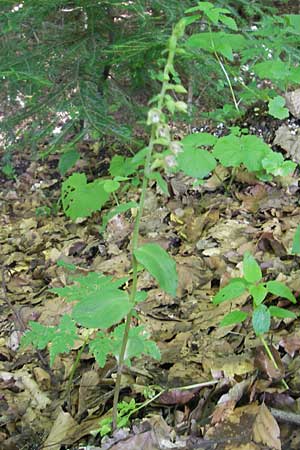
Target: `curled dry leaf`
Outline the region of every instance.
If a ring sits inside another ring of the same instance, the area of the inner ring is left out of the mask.
[[[257,415],[253,425],[253,440],[257,443],[261,443],[267,445],[271,448],[277,450],[281,450],[280,434],[280,430],[278,425],[275,419],[265,405],[266,404],[262,404]]]

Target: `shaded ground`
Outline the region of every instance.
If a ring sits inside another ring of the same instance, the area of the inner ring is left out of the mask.
[[[68,220],[57,207],[61,179],[57,170],[58,157],[54,156],[46,163],[31,162],[25,153],[19,163],[18,181],[5,181],[0,194],[1,220],[0,234],[2,279],[0,356],[1,414],[0,448],[4,450],[27,449],[141,449],[172,448],[234,450],[300,448],[299,375],[300,321],[290,319],[274,320],[269,339],[282,363],[279,373],[271,367],[249,323],[220,329],[218,325],[224,314],[237,305],[249,311],[250,304],[246,297],[215,307],[210,299],[231,277],[240,276],[241,262],[245,251],[250,251],[259,263],[266,280],[277,279],[285,282],[297,296],[300,291],[300,273],[299,258],[290,254],[295,230],[300,221],[298,173],[288,179],[264,184],[240,170],[229,188],[229,172],[221,169],[201,187],[193,188],[192,180],[176,176],[168,179],[170,197],[161,196],[154,185],[149,188],[141,231],[140,242],[157,242],[170,252],[176,260],[179,278],[178,296],[174,299],[159,290],[150,276],[145,273],[140,276],[140,288],[150,290],[147,301],[139,305],[140,323],[146,326],[161,350],[162,358],[159,364],[147,359],[139,360],[123,374],[122,399],[144,402],[145,388],[155,390],[157,386],[170,389],[133,416],[132,429],[119,431],[112,440],[100,441],[99,422],[111,407],[114,383],[115,362],[111,359],[104,369],[99,369],[90,355],[84,351],[71,388],[67,392],[67,385],[77,348],[71,354],[58,357],[50,371],[47,352],[36,353],[32,350],[19,348],[20,335],[31,319],[49,325],[57,324],[61,315],[68,311],[68,305],[48,291],[49,287],[65,286],[68,280],[66,269],[56,266],[59,259],[78,265],[82,273],[97,271],[118,277],[126,276],[130,268],[129,250],[133,219],[130,213],[109,222],[105,235],[99,236],[100,214],[76,224]],[[87,147],[75,170],[86,172],[90,179],[106,171],[105,149]],[[298,307],[273,296],[269,301],[278,306],[286,306],[298,315]],[[132,189],[124,195],[124,201],[137,199],[138,193]],[[293,153],[285,149],[297,163],[297,131]],[[286,392],[279,381],[284,375],[290,389]],[[275,133],[266,123],[269,140],[273,140]],[[280,127],[282,122],[277,121],[270,126]],[[185,391],[180,388],[193,385]]]

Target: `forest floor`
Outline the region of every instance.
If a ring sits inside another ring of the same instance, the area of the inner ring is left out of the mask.
[[[176,449],[253,450],[264,449],[300,449],[300,321],[292,319],[274,319],[268,337],[273,353],[280,363],[278,371],[274,370],[252,329],[250,320],[238,325],[221,328],[219,324],[225,313],[238,306],[250,311],[251,303],[246,295],[218,306],[213,305],[212,296],[232,278],[240,276],[244,251],[250,251],[260,265],[265,280],[276,279],[284,282],[297,296],[300,291],[300,258],[291,254],[293,238],[300,219],[298,172],[287,179],[264,184],[242,170],[236,173],[231,185],[229,172],[225,169],[207,179],[203,186],[195,188],[191,180],[176,175],[168,179],[170,196],[162,196],[153,184],[148,190],[141,230],[140,242],[156,242],[171,253],[176,262],[179,280],[177,296],[173,298],[159,290],[152,278],[145,273],[139,278],[139,288],[149,291],[147,300],[139,305],[139,324],[145,326],[158,345],[162,356],[158,363],[148,358],[137,359],[133,365],[125,370],[122,382],[121,400],[145,402],[145,392],[156,391],[157,386],[166,390],[134,415],[128,427],[101,441],[99,434],[99,423],[111,408],[114,384],[115,362],[112,358],[101,370],[87,351],[83,352],[70,391],[67,385],[78,347],[67,355],[58,356],[50,370],[47,351],[20,348],[20,337],[31,320],[57,326],[60,316],[68,311],[69,305],[47,289],[65,286],[69,280],[66,269],[57,265],[59,259],[77,265],[82,273],[96,271],[119,278],[127,275],[131,265],[129,254],[133,222],[131,214],[127,213],[110,222],[104,234],[100,236],[101,213],[77,223],[71,222],[56,205],[60,195],[61,178],[57,169],[59,157],[54,155],[46,161],[33,161],[26,152],[15,161],[18,173],[17,180],[3,181],[0,194],[1,220],[0,232],[2,284],[0,311],[1,328],[0,341],[0,357],[1,415],[0,446],[2,450],[21,450]],[[83,155],[74,170],[86,172],[90,180],[107,171],[108,147],[87,144],[80,150]],[[285,306],[299,315],[299,307],[273,295],[267,301],[278,306]],[[137,189],[124,192],[124,201],[138,199]],[[268,139],[272,142],[276,130],[272,129]],[[290,387],[287,391],[282,384],[282,377]],[[278,128],[283,124],[278,120],[274,125]]]

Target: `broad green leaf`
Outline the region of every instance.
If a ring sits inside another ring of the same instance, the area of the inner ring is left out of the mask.
[[[220,321],[220,326],[227,326],[236,324],[241,323],[247,318],[248,314],[243,311],[240,311],[236,310],[238,311],[233,311],[225,315],[221,322]]]
[[[266,172],[269,173],[274,174],[275,171],[283,164],[284,160],[284,159],[281,153],[275,152],[271,150],[270,150],[262,160],[262,165]]]
[[[87,299],[81,301],[74,306],[72,313],[72,317],[81,325],[87,328],[96,328],[105,329],[119,322],[128,314],[132,307],[127,292],[119,289],[108,288],[103,289],[96,293],[89,295]]]
[[[218,138],[215,136],[209,133],[203,132],[202,133],[198,132],[200,133],[195,133],[185,136],[180,142],[183,146],[184,148],[191,147],[195,148],[203,146],[212,146],[217,142]]]
[[[274,175],[283,176],[283,177],[293,173],[295,170],[297,166],[297,164],[292,161],[288,160],[285,160],[280,167],[275,170],[274,171]]]
[[[286,80],[289,75],[289,64],[279,59],[276,60],[272,59],[272,60],[259,63],[255,64],[252,68],[253,72],[261,78],[264,79],[268,79],[272,81],[282,80]]]
[[[62,191],[61,195],[63,207],[65,214],[73,220],[90,216],[92,213],[101,209],[109,198],[109,194],[104,190],[104,181],[100,179],[90,183],[87,183],[85,174],[81,173],[75,173],[68,178],[62,185]]]
[[[233,281],[232,281],[227,285],[224,287],[213,297],[212,302],[217,305],[230,300],[237,298],[245,292],[246,292],[246,287],[244,281],[241,279],[237,279]]]
[[[205,177],[215,169],[216,165],[216,161],[212,155],[212,154],[205,150],[192,148],[193,147],[186,147],[182,152],[177,155],[177,168],[187,175],[192,177],[201,179]]]
[[[233,51],[238,51],[242,49],[247,46],[247,41],[242,35],[238,34],[233,34],[222,32],[202,32],[204,33],[195,34],[190,37],[187,41],[187,45],[193,48],[197,48],[209,51],[210,53],[219,52],[224,56],[231,61],[233,60]]]
[[[297,318],[297,315],[293,312],[280,307],[274,306],[270,306],[269,309],[269,311],[272,317],[273,316],[279,318]]]
[[[176,269],[176,264],[174,260],[169,256],[167,252],[158,245],[149,243],[151,244],[146,244],[140,247],[134,251],[134,255],[138,262],[145,267],[148,272],[156,279],[160,287],[166,292],[174,296],[176,295],[177,284],[178,280]]]
[[[112,209],[106,214],[103,216],[102,220],[102,224],[100,228],[99,229],[99,233],[103,233],[105,229],[107,224],[115,215],[124,213],[132,208],[137,208],[138,204],[135,202],[126,202],[128,203],[121,204]]]
[[[199,4],[197,6],[189,8],[190,9],[185,10],[185,13],[189,13],[197,11],[201,11],[205,12],[215,7],[214,6],[211,2],[199,2]]]
[[[273,294],[279,297],[285,298],[289,300],[293,303],[297,303],[297,301],[295,297],[291,291],[286,285],[281,282],[277,281],[270,281],[265,284],[265,285],[268,291]]]
[[[284,119],[288,117],[289,117],[289,112],[287,108],[285,108],[285,99],[281,96],[275,96],[277,97],[273,98],[269,101],[268,110],[269,114],[276,118],[280,119]]]
[[[127,158],[123,156],[119,155],[115,155],[112,159],[110,164],[109,171],[111,175],[111,176],[116,177],[118,176],[127,177],[131,175],[136,172],[137,169],[139,164],[137,161],[138,157],[134,162],[132,158]]]
[[[243,262],[243,275],[246,281],[250,283],[255,283],[262,279],[262,273],[260,267],[253,256],[248,252],[247,251],[244,255]]]
[[[62,154],[59,161],[58,168],[61,175],[64,176],[69,169],[74,166],[77,161],[80,157],[80,155],[78,151],[74,149],[72,149]]]
[[[214,147],[212,153],[215,158],[219,160],[221,164],[225,167],[237,167],[243,162],[243,158],[241,145],[239,136],[230,135],[220,138]]]
[[[104,367],[108,356],[112,351],[112,339],[110,334],[106,334],[100,331],[97,334],[94,338],[89,344],[89,348],[91,352],[94,356],[96,361],[100,368]]]
[[[117,191],[119,189],[120,185],[120,184],[117,180],[113,180],[112,179],[108,180],[105,180],[103,184],[104,189],[107,193],[111,193]]]
[[[257,306],[263,302],[268,292],[268,291],[263,284],[258,284],[260,285],[253,285],[249,287],[249,292],[253,298],[254,304]]]
[[[249,172],[254,172],[258,171],[262,169],[262,160],[269,151],[270,153],[270,147],[260,138],[256,136],[252,135],[247,135],[240,138],[241,142],[242,152],[242,162]]]
[[[298,255],[300,254],[300,225],[298,225],[293,239],[292,252],[290,253]]]
[[[254,311],[252,317],[252,323],[254,331],[257,336],[263,335],[265,333],[269,331],[270,327],[270,313],[268,309],[265,305],[261,304]]]

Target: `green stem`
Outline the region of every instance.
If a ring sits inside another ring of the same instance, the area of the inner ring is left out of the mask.
[[[276,370],[280,370],[276,361],[275,360],[273,355],[264,337],[261,335],[259,337],[264,347],[269,358],[273,364]],[[289,387],[284,379],[281,380],[281,381],[283,385],[286,389],[289,389]]]
[[[152,124],[151,132],[144,169],[144,174],[142,184],[138,210],[134,226],[132,241],[132,266],[133,270],[131,291],[129,296],[132,307],[125,320],[125,326],[123,339],[119,357],[113,402],[113,431],[117,428],[118,403],[121,385],[121,379],[125,356],[126,348],[128,340],[132,316],[134,311],[136,292],[137,292],[138,270],[138,264],[134,254],[135,251],[138,247],[138,241],[141,218],[143,213],[146,191],[151,170],[151,158],[156,138],[156,133],[158,124]],[[172,67],[176,49],[177,39],[175,32],[173,32],[170,39],[168,58],[164,70],[162,87],[159,97],[157,108],[161,111],[164,104],[164,98],[167,91],[170,71]]]

